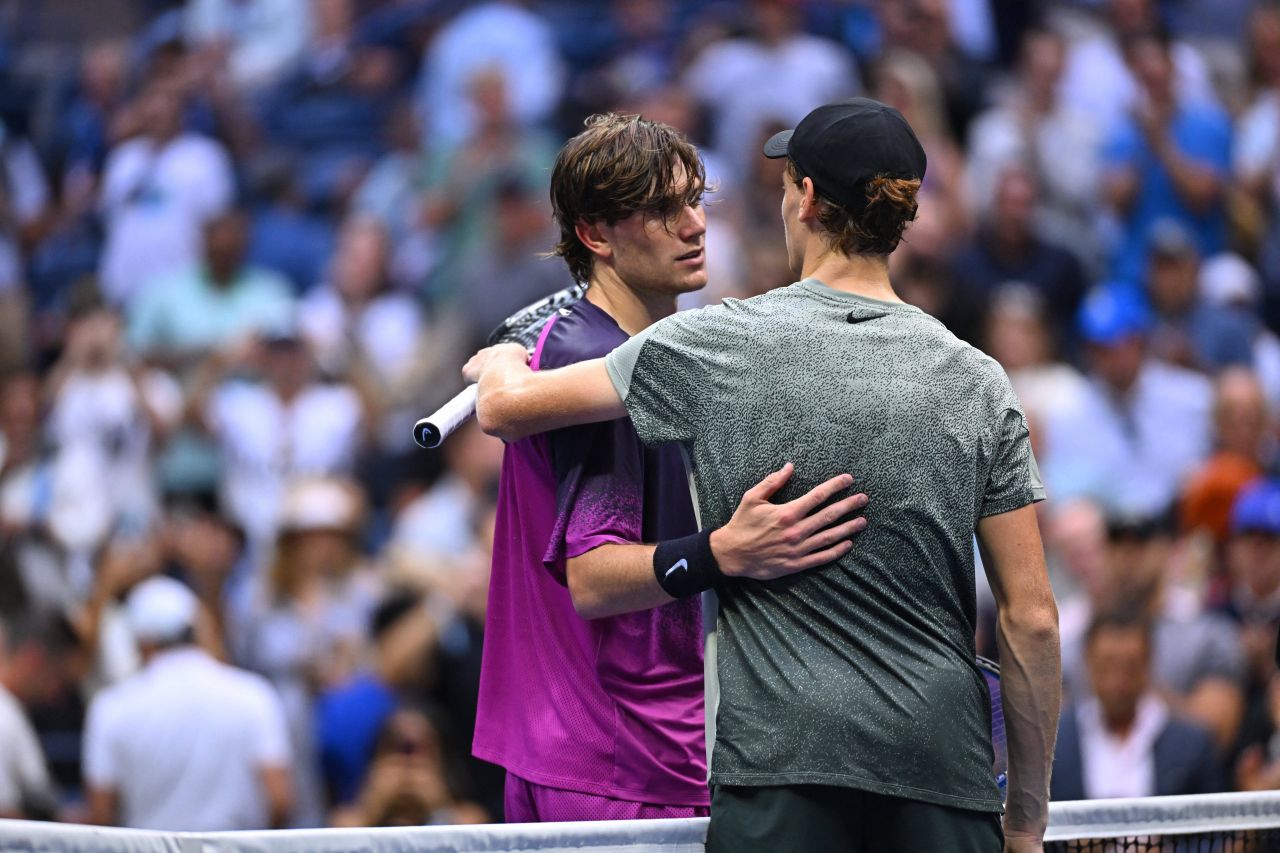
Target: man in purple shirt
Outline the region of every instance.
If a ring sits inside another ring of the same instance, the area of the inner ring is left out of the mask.
[[[499,497],[474,754],[507,769],[505,808],[508,822],[684,817],[707,813],[701,605],[679,582],[680,560],[661,579],[654,573],[654,544],[691,536],[698,529],[686,468],[678,445],[645,447],[626,418],[528,437],[506,447]],[[677,295],[705,286],[702,164],[694,147],[672,128],[636,117],[598,116],[560,151],[552,176],[552,199],[562,238],[556,250],[577,280],[590,283],[585,300],[560,312],[543,330],[531,360],[534,369],[550,369],[602,356],[674,309]],[[827,563],[851,549],[850,539],[866,522],[847,516],[866,505],[865,494],[835,499],[853,483],[848,474],[835,477],[788,504],[769,502],[793,472],[789,464],[747,492],[730,522],[710,534],[710,556],[724,575],[769,579]]]

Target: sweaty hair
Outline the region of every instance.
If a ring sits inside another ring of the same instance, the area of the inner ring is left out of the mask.
[[[575,281],[588,282],[594,257],[574,232],[579,222],[613,224],[636,213],[646,213],[670,221],[687,206],[698,204],[704,190],[705,172],[696,148],[678,131],[670,126],[635,116],[609,113],[588,117],[585,130],[568,141],[559,152],[552,172],[550,192],[553,211],[560,230],[560,239],[552,254],[563,257]]]
[[[888,255],[896,249],[908,224],[915,219],[918,207],[917,196],[921,183],[919,179],[906,179],[877,176],[868,181],[866,191],[866,202],[861,212],[855,213],[832,201],[819,195],[818,221],[831,248],[846,256],[859,255]],[[804,176],[794,162],[787,159],[787,177],[801,187]]]

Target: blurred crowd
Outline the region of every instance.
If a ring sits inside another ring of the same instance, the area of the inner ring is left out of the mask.
[[[1025,405],[1050,499],[1040,510],[1060,610],[1070,710],[1059,742],[1062,797],[1280,788],[1280,676],[1273,661],[1280,610],[1280,407],[1280,7],[1268,0],[220,0],[5,0],[0,3],[0,815],[186,829],[475,822],[501,818],[501,772],[470,758],[500,443],[468,427],[432,454],[413,448],[409,426],[460,388],[459,365],[503,316],[570,281],[562,261],[541,255],[555,243],[546,189],[557,146],[597,110],[635,111],[683,129],[703,150],[710,179],[707,288],[690,306],[757,294],[791,282],[779,220],[782,165],[759,156],[760,142],[823,102],[866,93],[900,108],[930,157],[919,214],[891,264],[897,291],[1005,365]],[[136,757],[194,731],[208,748],[179,774]],[[979,648],[991,651],[990,599],[980,588]]]

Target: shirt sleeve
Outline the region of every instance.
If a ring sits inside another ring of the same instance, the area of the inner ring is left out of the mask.
[[[556,522],[543,560],[545,566],[560,583],[566,583],[565,564],[568,559],[582,555],[604,544],[638,543],[642,541],[644,450],[638,435],[626,418],[615,421],[557,430],[547,435],[556,484]]]
[[[1045,491],[1032,450],[1028,427],[1022,411],[1015,405],[1003,409],[999,415],[994,444],[994,455],[981,505],[980,516],[985,517],[1011,511],[1045,499]]]
[[[617,348],[606,357],[606,366],[615,390],[623,401],[641,440],[649,446],[672,441],[690,443],[696,435],[703,402],[708,393],[708,378],[714,375],[714,354],[709,351],[706,334],[698,334],[699,317],[706,315],[707,309],[679,313],[659,321]]]
[[[289,765],[291,756],[287,726],[282,703],[274,688],[264,681],[259,684],[259,699],[257,703],[258,718],[253,735],[252,754],[253,759],[258,766],[281,767]]]
[[[83,743],[83,773],[86,781],[93,786],[105,788],[114,788],[120,783],[120,776],[110,723],[111,711],[104,701],[105,697],[99,697],[90,707],[87,715]]]

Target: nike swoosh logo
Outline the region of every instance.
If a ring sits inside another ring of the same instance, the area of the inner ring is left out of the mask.
[[[665,573],[664,577],[669,577],[674,572],[682,569],[687,570],[688,566],[687,559],[682,558],[671,566]]]

